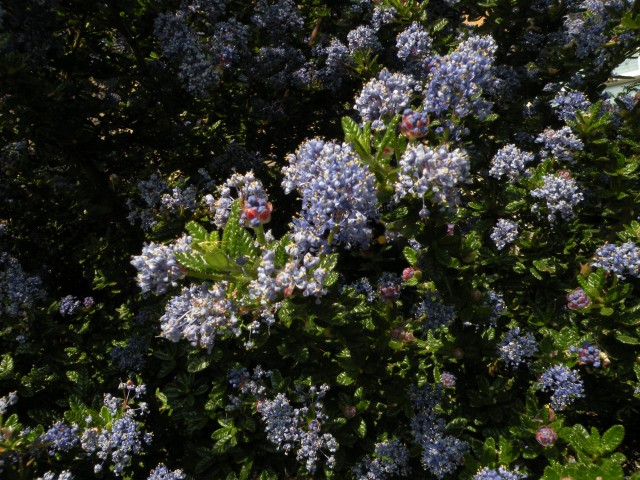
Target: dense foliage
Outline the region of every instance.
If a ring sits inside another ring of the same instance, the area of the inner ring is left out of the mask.
[[[351,0],[136,0],[4,0],[0,1],[0,473],[5,478],[79,478],[218,479],[342,478],[603,479],[640,478],[640,355],[640,96],[632,91],[614,98],[603,90],[613,68],[640,48],[640,2],[627,0]]]

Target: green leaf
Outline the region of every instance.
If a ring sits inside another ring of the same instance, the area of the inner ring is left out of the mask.
[[[204,242],[209,240],[209,235],[206,229],[195,221],[189,221],[185,226],[186,230],[188,231],[194,241],[198,242]]]
[[[228,254],[232,258],[236,258],[237,254],[237,247],[236,243],[239,232],[242,228],[240,225],[241,207],[241,200],[237,198],[234,202],[231,209],[228,220],[224,229],[221,242],[221,247],[222,251]]]
[[[174,255],[176,259],[182,266],[191,271],[197,273],[205,275],[211,273],[211,268],[202,255],[193,253],[181,252],[175,252]]]
[[[601,452],[604,454],[612,452],[620,445],[624,437],[625,431],[623,425],[614,425],[605,432],[602,436],[600,444],[601,448]]]
[[[343,385],[344,386],[352,384],[354,382],[353,378],[349,376],[346,372],[343,372],[338,375],[336,380],[339,385]]]
[[[217,271],[224,272],[228,272],[229,268],[229,260],[226,254],[222,250],[217,250],[217,251],[206,253],[203,256],[207,264]]]
[[[413,249],[409,247],[406,247],[403,249],[403,253],[408,262],[411,266],[415,266],[418,260],[418,256],[417,252]]]
[[[0,362],[0,378],[4,379],[10,376],[13,370],[14,366],[14,362],[12,358],[9,354],[5,354],[7,355],[3,355],[2,359]]]
[[[195,357],[190,359],[187,366],[187,371],[191,373],[196,373],[201,371],[205,369],[209,366],[211,362],[211,358],[204,357],[200,356]]]
[[[627,335],[627,334],[621,332],[617,332],[616,335],[617,340],[621,342],[622,343],[632,345],[639,345],[640,343],[640,339],[636,336]]]
[[[254,461],[250,459],[246,459],[241,469],[239,477],[239,480],[248,480],[252,469],[253,462]]]
[[[357,428],[357,433],[360,438],[364,438],[366,437],[367,429],[366,423],[364,419],[360,419],[360,422]]]

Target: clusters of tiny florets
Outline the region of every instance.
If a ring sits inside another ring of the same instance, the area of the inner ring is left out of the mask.
[[[502,293],[498,293],[492,290],[487,291],[485,305],[491,309],[488,320],[490,325],[496,326],[497,319],[507,311],[507,307]]]
[[[442,398],[442,387],[426,384],[420,389],[413,387],[409,393],[415,414],[411,421],[412,433],[417,444],[422,447],[422,464],[433,475],[439,479],[454,472],[463,461],[463,455],[468,451],[468,444],[454,437],[445,435],[445,422],[436,409]]]
[[[535,338],[531,333],[521,334],[519,326],[510,330],[502,339],[498,346],[498,354],[506,364],[515,369],[522,363],[527,363],[527,358],[532,356],[539,351]]]
[[[0,251],[0,317],[5,315],[13,317],[21,316],[25,314],[34,307],[36,303],[44,298],[45,294],[41,287],[42,283],[39,277],[30,277],[25,273],[17,259],[6,252]]]
[[[548,128],[536,138],[536,142],[544,144],[541,153],[542,158],[552,157],[561,161],[565,161],[571,163],[574,161],[573,156],[573,152],[583,150],[584,145],[580,139],[574,135],[570,128],[566,126],[559,130],[555,130]]]
[[[184,480],[186,477],[182,469],[178,469],[171,471],[163,464],[159,464],[157,467],[152,470],[146,480]]]
[[[473,113],[482,118],[488,115],[492,105],[481,98],[482,90],[490,86],[493,78],[492,71],[495,53],[497,46],[492,37],[472,35],[460,44],[456,50],[445,56],[434,55],[428,60],[429,75],[425,93],[424,107],[426,111],[440,116],[449,111],[459,118],[465,117]]]
[[[410,71],[423,76],[428,72],[424,65],[431,52],[432,44],[432,40],[427,31],[419,23],[413,23],[397,35],[396,46],[398,50],[397,56],[406,63]]]
[[[400,297],[401,291],[401,282],[400,278],[397,274],[389,272],[384,272],[378,280],[378,293],[381,301],[386,302],[394,302]]]
[[[296,189],[302,194],[301,218],[312,228],[315,235],[322,238],[326,233],[333,234],[334,240],[348,247],[356,245],[367,248],[371,235],[371,229],[367,224],[369,219],[377,218],[377,203],[375,178],[368,168],[360,163],[359,158],[351,146],[345,143],[339,144],[318,139],[312,139],[302,143],[296,153],[288,156],[289,165],[283,169],[284,177],[283,186],[287,194]]]
[[[582,288],[578,288],[568,294],[566,298],[568,302],[567,308],[574,310],[584,309],[590,305],[591,301]]]
[[[353,472],[357,480],[384,480],[389,477],[406,476],[410,473],[409,460],[409,453],[406,447],[398,440],[394,439],[376,444],[373,456],[367,456],[353,468]]]
[[[279,0],[272,4],[266,0],[259,0],[254,8],[256,13],[251,18],[252,22],[257,26],[263,29],[267,34],[278,35],[281,40],[282,35],[294,33],[304,28],[304,20],[295,4],[292,0]]]
[[[518,237],[518,224],[514,221],[503,219],[499,219],[490,236],[491,240],[495,243],[497,249],[502,250],[509,244],[513,243]]]
[[[451,325],[456,317],[455,309],[451,306],[445,304],[442,299],[441,295],[435,292],[427,292],[419,303],[415,304],[412,310],[413,317],[420,321],[421,330],[425,333],[428,331]]]
[[[375,52],[382,49],[382,47],[377,37],[376,31],[369,27],[362,25],[350,31],[347,36],[348,46],[349,51],[353,54],[354,52],[359,51],[367,50],[371,52]]]
[[[150,445],[152,435],[141,431],[142,423],[135,418],[138,414],[147,411],[147,404],[143,402],[138,409],[131,408],[128,403],[144,394],[146,390],[145,385],[136,385],[130,381],[119,385],[124,394],[124,402],[107,393],[104,397],[104,405],[115,419],[108,428],[86,428],[81,437],[81,447],[87,452],[96,456],[101,462],[94,465],[95,474],[102,472],[105,463],[109,461],[113,462],[113,471],[116,476],[121,476],[124,470],[130,463],[134,455],[142,454],[145,444]],[[118,412],[121,407],[123,411],[120,417]],[[87,423],[92,423],[90,418]]]
[[[211,349],[217,336],[218,337],[236,336],[240,334],[239,323],[237,316],[237,304],[226,296],[228,286],[226,282],[222,282],[209,286],[205,284],[183,289],[181,294],[172,298],[167,305],[164,315],[160,318],[162,335],[172,341],[177,342],[183,338],[187,340],[194,346],[198,345],[204,348]]]
[[[260,180],[257,179],[252,171],[242,174],[234,174],[222,185],[218,189],[218,196],[217,198],[212,195],[206,195],[204,199],[208,206],[211,212],[215,214],[214,221],[215,225],[221,229],[226,226],[235,198],[240,198],[246,208],[255,208],[258,216],[266,210],[270,211],[270,204],[268,201],[268,196]],[[257,226],[256,222],[252,222],[253,218],[249,219],[244,211],[241,217],[241,224],[249,226]],[[264,222],[258,221],[258,223],[266,223]]]
[[[517,467],[514,471],[509,470],[502,466],[501,466],[496,469],[489,469],[487,466],[481,469],[473,476],[471,480],[519,480],[524,479],[528,477],[527,475],[518,471]]]
[[[626,274],[640,279],[640,250],[633,241],[629,241],[620,245],[606,244],[599,248],[594,259],[591,263],[592,266],[602,268],[613,273],[620,279],[625,279]]]
[[[434,149],[422,144],[409,146],[403,154],[399,163],[400,173],[395,187],[396,193],[395,198],[397,202],[407,196],[424,200],[427,195],[431,197],[433,203],[447,208],[451,208],[459,204],[460,200],[459,186],[469,180],[469,159],[465,151],[458,149],[450,151],[444,145]],[[422,216],[429,216],[426,206],[421,213]]]
[[[42,477],[39,477],[35,480],[72,480],[74,477],[69,470],[63,470],[57,474],[51,471],[46,472]]]
[[[400,73],[391,73],[387,69],[383,69],[376,78],[369,81],[363,88],[355,103],[355,108],[361,116],[363,122],[372,121],[371,127],[376,130],[381,130],[385,129],[384,121],[390,119],[396,114],[403,112],[409,105],[417,84],[413,77]]]
[[[509,144],[500,149],[492,159],[489,174],[493,177],[499,179],[505,176],[511,181],[517,181],[524,169],[526,164],[534,160],[534,154],[527,152],[521,150],[513,144]]]
[[[441,375],[440,379],[440,383],[443,387],[448,388],[456,387],[455,386],[457,381],[457,377],[455,375],[448,372],[443,372]]]
[[[69,295],[62,298],[60,304],[59,311],[62,316],[73,316],[78,312],[81,307],[81,303],[74,295]]]
[[[5,415],[8,408],[13,405],[17,403],[18,399],[16,392],[12,392],[7,395],[0,398],[0,416]]]
[[[550,223],[555,223],[557,219],[558,215],[565,220],[572,220],[575,216],[573,208],[584,199],[583,194],[579,191],[578,186],[575,180],[567,175],[557,174],[559,175],[548,174],[543,177],[543,186],[532,191],[530,196],[546,200],[547,216]],[[533,208],[537,208],[536,204]]]
[[[48,447],[49,455],[53,456],[58,451],[66,452],[73,448],[78,442],[78,425],[69,425],[63,421],[60,421],[55,424],[39,438],[39,442]]]
[[[547,369],[541,376],[538,383],[542,391],[552,391],[550,407],[556,410],[563,410],[574,402],[578,398],[584,397],[584,389],[582,380],[576,370],[571,370],[563,365],[556,365]]]
[[[570,352],[578,355],[580,365],[585,365],[589,364],[597,368],[601,366],[601,352],[598,348],[593,345],[588,341],[584,341],[581,347],[571,346],[569,349]]]
[[[297,461],[304,461],[307,471],[312,474],[316,471],[319,453],[325,456],[328,469],[334,467],[335,461],[334,454],[338,448],[338,444],[333,436],[328,433],[321,434],[322,425],[328,418],[323,411],[323,405],[321,401],[329,387],[324,385],[319,388],[311,387],[310,392],[312,396],[311,405],[305,403],[301,408],[294,408],[284,394],[280,393],[272,400],[264,400],[259,402],[257,408],[262,417],[267,435],[267,439],[276,446],[277,450],[282,451],[287,455],[295,450]],[[328,451],[332,455],[327,455],[324,450]]]
[[[250,374],[247,368],[243,367],[239,369],[232,369],[228,375],[229,384],[243,395],[251,395],[256,401],[262,401],[265,397],[267,391],[263,379],[271,376],[273,372],[263,370],[260,366],[256,366],[252,374]],[[242,400],[241,396],[229,396],[230,404],[227,408],[229,410],[234,410],[241,404]]]
[[[575,120],[578,112],[586,110],[592,105],[591,103],[582,92],[572,92],[560,91],[550,103],[556,112],[559,118],[564,121]]]
[[[150,292],[156,295],[161,295],[167,292],[170,286],[178,286],[178,280],[185,278],[185,272],[183,268],[177,261],[174,254],[176,252],[188,252],[190,249],[190,237],[184,237],[172,245],[160,245],[153,242],[144,245],[141,255],[132,257],[131,264],[139,271],[136,280],[143,292]]]

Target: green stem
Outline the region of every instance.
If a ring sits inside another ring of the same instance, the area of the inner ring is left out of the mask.
[[[262,224],[259,224],[259,226],[253,228],[256,234],[258,240],[260,244],[265,245],[267,244],[263,226]]]
[[[225,281],[242,283],[246,283],[252,280],[244,276],[231,275],[225,274],[205,274],[192,271],[188,271],[188,276],[195,278],[206,280],[219,281]]]

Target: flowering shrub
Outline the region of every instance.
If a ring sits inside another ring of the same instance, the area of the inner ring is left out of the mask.
[[[9,478],[141,478],[156,479],[399,478],[637,478],[640,375],[637,359],[640,221],[637,207],[640,152],[640,111],[637,96],[607,97],[602,88],[613,68],[640,46],[638,2],[567,1],[497,2],[395,0],[336,2],[289,1],[75,2],[8,0],[0,11],[1,126],[0,187],[6,207],[0,214],[0,471]]]

